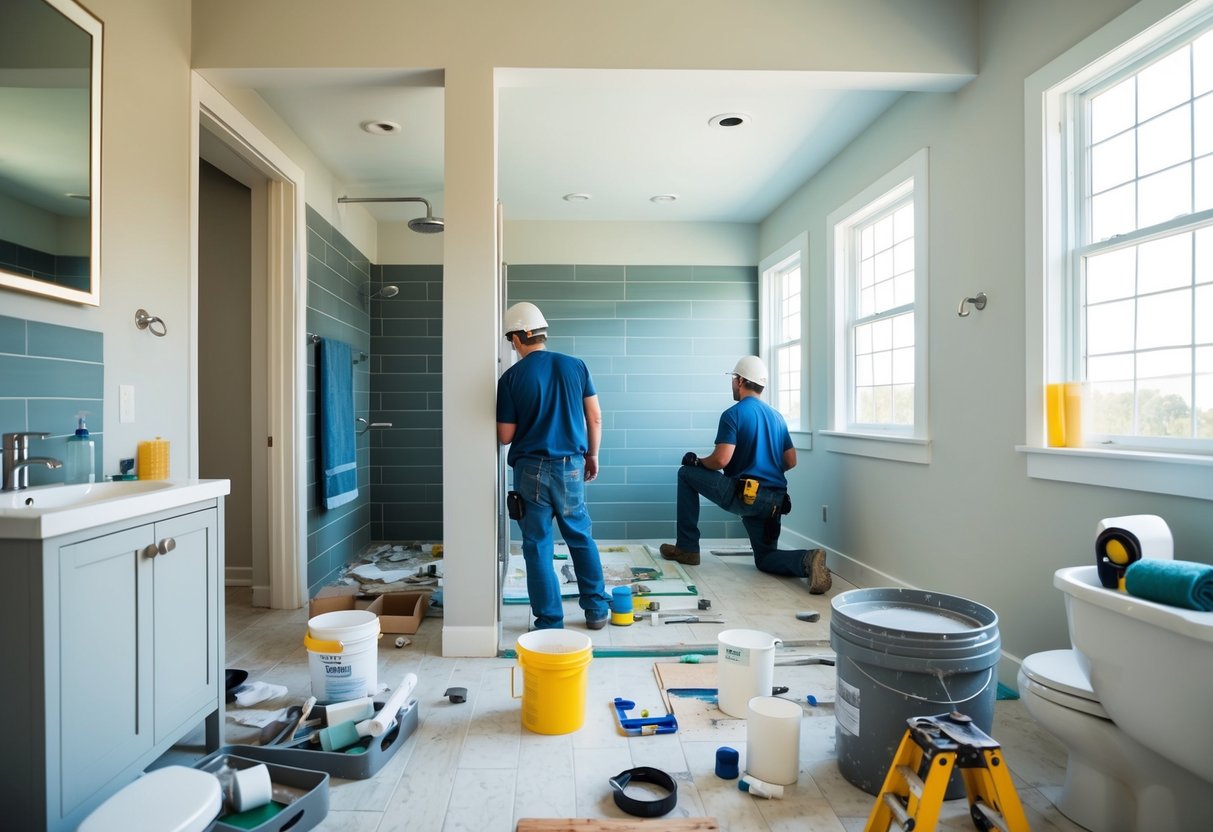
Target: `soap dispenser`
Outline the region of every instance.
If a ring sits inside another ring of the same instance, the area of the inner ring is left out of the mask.
[[[70,484],[77,483],[95,483],[95,444],[89,433],[85,423],[85,417],[87,413],[78,413],[78,425],[74,435],[67,440],[67,448],[65,458],[65,482]]]

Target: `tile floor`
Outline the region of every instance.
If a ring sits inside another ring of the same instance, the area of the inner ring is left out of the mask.
[[[833,711],[831,706],[807,707],[802,726],[799,782],[787,788],[783,801],[751,798],[714,774],[715,749],[726,743],[740,750],[744,769],[745,745],[671,735],[626,738],[617,731],[611,700],[621,694],[640,703],[660,703],[652,656],[596,657],[589,666],[585,727],[570,735],[542,736],[521,729],[519,702],[511,697],[512,658],[462,659],[441,657],[441,619],[429,617],[407,647],[397,649],[385,638],[379,649],[379,682],[391,686],[410,670],[419,676],[420,727],[376,777],[362,781],[331,780],[330,811],[319,828],[328,832],[512,832],[520,817],[628,817],[614,805],[606,779],[636,765],[654,766],[674,774],[680,786],[675,816],[714,816],[728,832],[863,830],[874,798],[847,782],[836,769]],[[715,645],[719,629],[748,626],[778,635],[788,644],[829,646],[829,597],[853,587],[836,577],[829,595],[809,595],[805,581],[759,574],[749,556],[710,554],[712,541],[705,541],[701,566],[686,568],[700,591],[727,623],[613,626],[589,633],[597,649],[634,654],[648,649],[673,655]],[[252,679],[286,685],[289,696],[257,707],[286,706],[310,695],[308,656],[302,645],[307,610],[279,611],[251,608],[247,589],[231,588],[227,595],[227,666],[248,670]],[[1064,775],[1064,750],[1038,729],[1019,701],[998,701],[993,734],[1003,746],[1032,829],[1082,832],[1053,805]],[[529,607],[503,606],[503,646],[510,647],[527,626]],[[946,802],[941,829],[973,829],[964,799]],[[256,730],[236,724],[228,715],[226,742],[255,742]],[[466,704],[452,704],[442,695],[450,685],[468,688]],[[566,603],[568,626],[584,631],[583,618],[574,602]],[[819,623],[796,621],[795,611],[819,610]],[[737,551],[738,541],[718,541],[717,551]]]

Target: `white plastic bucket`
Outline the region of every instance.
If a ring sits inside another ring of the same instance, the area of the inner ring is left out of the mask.
[[[765,632],[746,629],[723,630],[718,636],[718,709],[731,716],[746,719],[749,700],[757,696],[770,696],[773,684],[774,648],[781,640]]]
[[[752,698],[748,703],[746,772],[759,780],[780,785],[790,785],[798,782],[801,722],[803,711],[799,703],[783,698],[766,695]]]
[[[345,701],[373,695],[377,692],[377,645],[380,632],[378,615],[365,610],[343,610],[319,615],[310,619],[304,642],[309,654],[312,693],[320,703]]]

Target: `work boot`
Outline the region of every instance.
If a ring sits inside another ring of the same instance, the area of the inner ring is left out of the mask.
[[[680,549],[674,544],[661,544],[659,548],[661,554],[664,559],[671,560],[686,565],[700,565],[700,556],[699,552],[687,552]]]
[[[819,548],[806,552],[802,561],[802,567],[809,584],[809,590],[811,594],[823,594],[831,588],[832,582],[832,577],[827,565],[826,551]]]
[[[605,627],[609,619],[609,615],[599,618],[591,618],[588,614],[586,617],[586,627],[590,630],[600,630]]]

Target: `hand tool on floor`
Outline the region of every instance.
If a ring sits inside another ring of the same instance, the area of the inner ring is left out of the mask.
[[[673,733],[677,731],[677,720],[672,713],[659,717],[627,717],[626,712],[635,708],[636,704],[632,701],[616,697],[613,702],[621,731],[627,736],[644,736]]]
[[[290,738],[299,722],[299,718],[302,712],[302,707],[298,705],[293,705],[288,708],[285,718],[268,723],[262,728],[259,735],[259,744],[263,746],[277,744]]]
[[[813,611],[801,612],[796,613],[796,618],[801,621],[812,622],[817,622],[820,618],[820,613]]]

